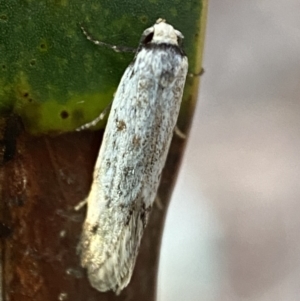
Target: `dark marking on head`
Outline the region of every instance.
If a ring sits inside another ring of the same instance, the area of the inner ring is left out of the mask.
[[[149,50],[169,51],[170,51],[174,53],[175,54],[173,55],[178,54],[182,56],[186,56],[186,55],[182,48],[176,45],[165,43],[155,44],[157,43],[149,43],[141,46]]]
[[[144,45],[145,45],[151,42],[153,38],[154,34],[154,32],[152,32],[150,33],[144,37],[144,38],[142,42]]]

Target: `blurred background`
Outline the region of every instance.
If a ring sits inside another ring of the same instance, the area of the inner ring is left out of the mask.
[[[158,295],[158,301],[239,301],[300,300],[300,201],[300,182],[300,4],[299,0],[282,1],[278,0],[210,0],[204,58],[205,73],[201,80],[200,96],[181,170],[169,209],[163,240],[160,264]]]

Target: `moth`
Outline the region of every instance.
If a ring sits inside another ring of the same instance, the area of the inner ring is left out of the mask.
[[[162,170],[164,166],[178,117],[188,68],[188,60],[181,46],[183,35],[162,19],[158,19],[154,25],[143,32],[138,49],[132,62],[127,68],[122,78],[115,94],[101,146],[94,170],[92,185],[87,200],[87,214],[84,222],[80,245],[81,259],[82,266],[87,269],[89,280],[92,286],[102,292],[112,290],[118,293],[127,286],[130,281],[144,230],[159,186]],[[94,41],[88,35],[88,39],[99,45],[105,43]]]

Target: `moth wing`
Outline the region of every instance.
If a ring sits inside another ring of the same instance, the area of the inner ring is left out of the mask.
[[[136,95],[134,88],[128,88],[130,81],[136,82],[132,64],[126,70],[122,78],[115,96],[99,155],[95,167],[94,178],[90,193],[87,199],[88,205],[87,217],[84,223],[80,246],[82,266],[86,268],[91,285],[100,291],[114,290],[118,292],[128,285],[131,278],[142,235],[146,224],[151,205],[144,203],[143,186],[138,175],[143,170],[135,167],[136,181],[130,181],[130,177],[123,176],[118,169],[122,161],[122,170],[126,168],[126,163],[136,159],[134,149],[130,154],[126,152],[126,158],[122,157],[121,144],[125,150],[130,147],[121,143],[128,143],[129,139],[123,136],[124,132],[116,130],[116,119],[123,119],[129,127],[131,117],[125,112],[122,117],[117,114],[114,108],[118,108],[119,113],[121,107],[125,108]],[[134,196],[128,197],[123,201],[118,195],[114,182],[123,184],[125,189],[131,191]],[[111,183],[112,187],[106,187],[106,183]],[[117,177],[124,177],[123,180]]]
[[[83,247],[82,265],[87,268],[90,282],[92,286],[101,291],[113,290],[119,292],[127,286],[131,278],[134,266],[144,229],[146,225],[150,208],[146,208],[139,202],[135,202],[133,207],[126,211],[124,209],[122,216],[128,220],[124,226],[124,221],[119,220],[110,215],[111,220],[102,219],[97,226],[86,223],[84,225],[82,241]],[[108,244],[104,242],[105,238],[105,231],[106,227],[116,235],[115,244]],[[114,224],[112,230],[111,223]],[[109,245],[109,249],[105,248]],[[94,234],[97,230],[97,235]]]

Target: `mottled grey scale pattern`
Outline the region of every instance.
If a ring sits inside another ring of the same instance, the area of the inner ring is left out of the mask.
[[[90,282],[97,289],[101,291],[113,290],[119,292],[128,285],[131,278],[142,235],[157,191],[161,174],[167,155],[179,112],[188,65],[187,60],[177,41],[183,38],[181,33],[160,19],[155,25],[145,31],[134,60],[126,70],[117,89],[94,172],[94,180],[87,200],[88,209],[81,240],[81,261],[83,266],[87,268]]]

